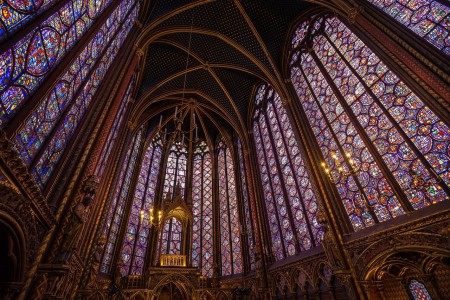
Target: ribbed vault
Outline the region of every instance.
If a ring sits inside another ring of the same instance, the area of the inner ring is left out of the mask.
[[[148,121],[155,125],[159,115],[170,116],[183,99],[191,98],[197,100],[197,108],[202,115],[210,136],[214,137],[218,132],[217,125],[237,132],[245,140],[245,127],[251,95],[256,84],[263,81],[269,82],[276,87],[282,86],[281,68],[283,47],[287,39],[287,33],[295,18],[310,5],[302,1],[213,1],[203,0],[201,1],[155,1],[148,10],[147,21],[136,45],[145,52],[138,80],[137,102],[133,119],[138,120],[138,125]]]

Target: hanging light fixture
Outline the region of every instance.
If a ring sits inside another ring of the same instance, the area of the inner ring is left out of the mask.
[[[187,78],[187,73],[189,62],[191,46],[192,37],[193,29],[193,14],[192,12],[191,24],[189,36],[188,48],[185,67],[183,86],[180,110],[178,106],[175,107],[175,112],[173,118],[175,131],[169,132],[167,130],[167,126],[162,137],[162,138],[165,143],[167,135],[173,136],[173,141],[180,140],[183,145],[185,140],[190,141],[190,135],[195,129],[195,136],[192,142],[196,143],[198,139],[198,131],[196,121],[195,113],[193,113],[193,127],[186,131],[182,131],[182,126],[184,118],[183,115],[183,110],[185,97],[185,93]],[[163,116],[161,114],[157,131],[161,131],[162,127]]]

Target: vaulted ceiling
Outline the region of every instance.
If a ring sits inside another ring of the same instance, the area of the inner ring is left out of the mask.
[[[137,104],[134,115],[140,122],[159,119],[158,115],[170,116],[183,99],[194,98],[201,111],[209,125],[212,136],[218,132],[215,124],[229,125],[242,134],[245,127],[250,101],[254,86],[259,82],[283,82],[281,67],[284,48],[289,39],[290,27],[303,10],[308,9],[308,4],[302,1],[284,0],[203,0],[199,1],[159,0],[146,3],[145,8],[146,21],[143,25],[143,32],[138,39],[137,46],[145,52],[138,80]]]

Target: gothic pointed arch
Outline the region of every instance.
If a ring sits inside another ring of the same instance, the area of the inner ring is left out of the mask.
[[[448,195],[448,148],[450,140],[450,131],[446,122],[392,70],[364,42],[349,26],[338,17],[326,13],[309,16],[300,23],[292,36],[289,60],[290,76],[299,101],[318,143],[324,162],[324,171],[336,187],[353,228],[357,231],[397,217],[408,211],[416,210],[445,200]]]

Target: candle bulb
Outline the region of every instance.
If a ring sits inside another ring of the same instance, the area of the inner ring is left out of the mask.
[[[195,138],[198,139],[198,127],[196,127],[195,130]]]
[[[161,114],[159,122],[159,127],[161,127],[162,121],[163,116]]]

